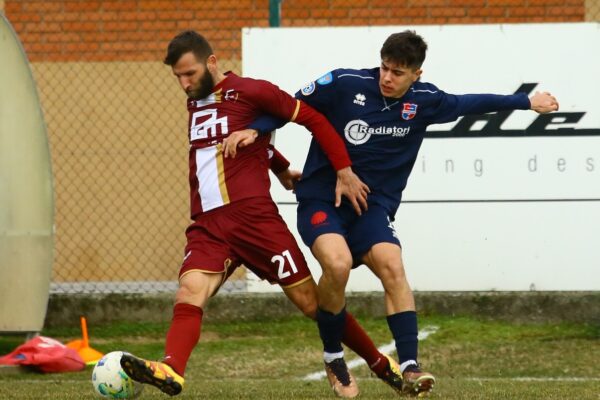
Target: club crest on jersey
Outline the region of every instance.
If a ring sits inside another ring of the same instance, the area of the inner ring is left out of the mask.
[[[404,120],[410,120],[414,118],[416,114],[417,110],[417,104],[411,103],[403,103],[403,107],[401,115]]]
[[[307,96],[313,93],[315,89],[315,82],[313,81],[304,86],[301,90],[301,93],[305,96]]]
[[[328,73],[324,75],[317,80],[317,83],[320,85],[326,85],[332,82],[333,81],[333,77],[331,72],[328,72]]]
[[[234,90],[236,89],[228,89],[225,94],[224,99],[227,100],[231,101],[236,102],[238,98],[238,93]]]

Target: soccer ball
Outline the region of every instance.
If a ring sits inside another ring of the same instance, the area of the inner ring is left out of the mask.
[[[138,397],[143,389],[143,385],[131,379],[122,368],[120,364],[121,357],[124,353],[121,351],[115,351],[107,354],[101,359],[97,363],[92,372],[92,383],[96,392],[101,396],[105,398],[116,399],[130,399]]]

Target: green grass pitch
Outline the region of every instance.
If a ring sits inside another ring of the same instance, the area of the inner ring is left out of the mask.
[[[431,399],[600,399],[600,327],[581,324],[520,324],[479,320],[474,318],[430,316],[420,318],[420,328],[438,327],[436,331],[420,343],[420,360],[426,369],[434,373],[439,380]],[[204,323],[200,345],[193,352],[186,374],[186,385],[179,399],[334,399],[333,395],[325,380],[307,381],[303,377],[322,370],[320,342],[315,324],[299,315],[284,320],[235,323]],[[0,399],[97,399],[90,381],[91,367],[82,372],[61,374],[13,373],[0,373]],[[101,327],[90,326],[91,346],[101,351],[125,350],[147,358],[161,358],[166,324],[122,324]],[[392,390],[371,375],[363,364],[353,370],[361,389],[360,399],[389,399],[398,397]],[[385,345],[391,342],[385,319],[358,317],[378,345]],[[42,333],[65,342],[76,338],[81,334],[75,329],[53,329]],[[0,336],[0,354],[8,353],[22,341],[20,337]],[[165,399],[169,397],[152,387],[146,387],[140,399]],[[356,357],[348,350],[347,361]]]

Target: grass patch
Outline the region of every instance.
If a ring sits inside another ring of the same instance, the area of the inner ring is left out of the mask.
[[[583,324],[516,324],[461,317],[426,316],[420,319],[420,328],[436,325],[439,329],[420,344],[420,361],[438,377],[438,384],[432,398],[447,399],[597,399],[600,375],[597,365],[600,352],[600,338],[597,327]],[[305,318],[295,316],[274,321],[227,323],[204,323],[201,340],[190,360],[186,374],[186,387],[180,399],[237,399],[245,398],[268,399],[301,399],[334,398],[325,381],[303,381],[301,377],[322,369],[321,348],[315,323]],[[91,367],[85,371],[67,374],[0,374],[0,399],[95,399],[90,381]],[[132,324],[124,323],[98,327],[90,326],[91,346],[101,351],[126,350],[147,358],[159,359],[162,354],[167,324]],[[362,391],[361,399],[395,398],[391,389],[372,377],[366,365],[354,371]],[[392,342],[385,318],[359,318],[378,346]],[[52,329],[41,333],[65,342],[80,336],[79,330]],[[0,353],[8,353],[21,342],[22,338],[0,336]],[[142,399],[166,399],[164,395],[151,387],[146,387]],[[516,378],[534,378],[538,380],[524,381]],[[347,360],[356,356],[348,351]],[[574,383],[571,378],[584,378]]]

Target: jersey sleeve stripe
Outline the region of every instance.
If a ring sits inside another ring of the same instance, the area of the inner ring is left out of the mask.
[[[297,118],[300,108],[300,101],[298,100],[296,100],[296,107],[291,119],[289,120],[292,122]]]
[[[341,74],[337,76],[339,77],[337,78],[348,77],[356,77],[362,79],[375,79],[374,77],[370,76],[365,76],[354,74]]]

